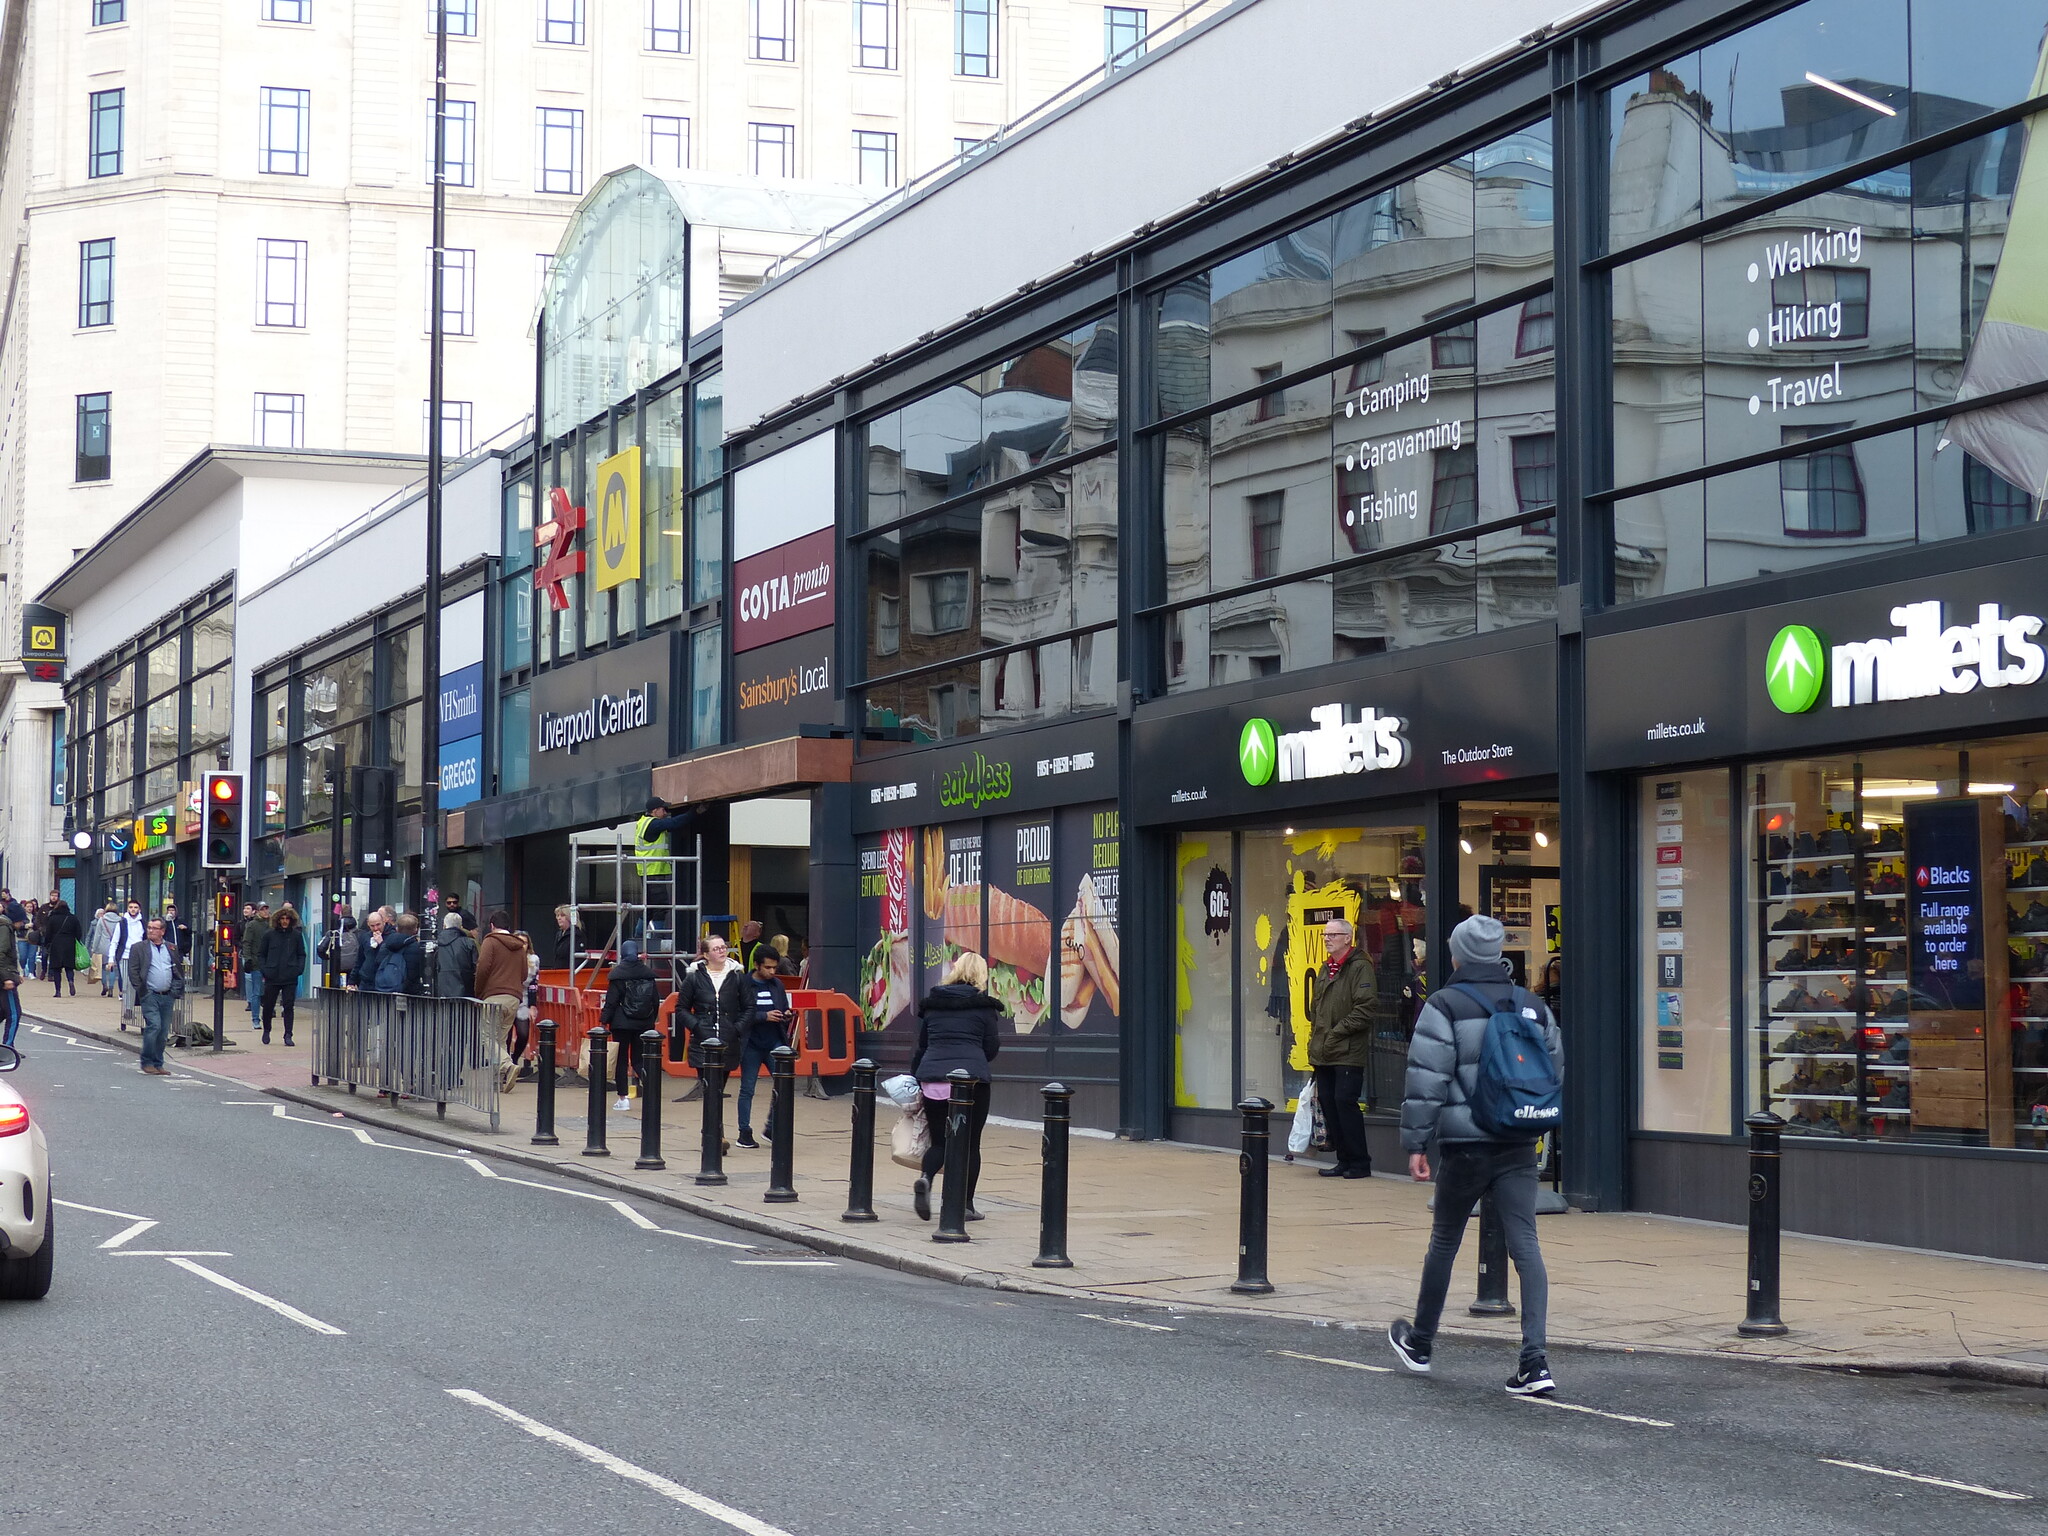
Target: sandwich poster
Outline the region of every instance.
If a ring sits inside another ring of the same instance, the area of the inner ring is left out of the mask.
[[[859,839],[859,898],[856,928],[864,948],[859,984],[864,1028],[881,1031],[900,1017],[914,1018],[912,932],[913,898],[912,833],[905,828]]]
[[[984,951],[982,924],[982,876],[983,836],[980,822],[924,828],[917,835],[920,847],[919,997],[943,982],[947,968],[963,951]]]
[[[1056,892],[1059,899],[1059,1019],[1065,1029],[1114,1034],[1118,1029],[1121,1010],[1120,905],[1120,818],[1114,804],[1064,809],[1057,816]]]
[[[997,818],[989,821],[985,847],[987,939],[986,957],[991,967],[990,991],[1010,1015],[1016,1032],[1028,1035],[1045,1028],[1052,1016],[1055,988],[1059,979],[1054,960],[1054,820],[1048,815]]]

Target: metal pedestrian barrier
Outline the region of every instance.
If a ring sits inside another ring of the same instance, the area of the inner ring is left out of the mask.
[[[313,1010],[312,1071],[315,1080],[342,1083],[352,1092],[362,1086],[381,1095],[433,1103],[440,1116],[451,1103],[488,1115],[492,1131],[499,1130],[499,1065],[502,1049],[498,1023],[479,1000],[369,992],[324,990],[317,994]]]

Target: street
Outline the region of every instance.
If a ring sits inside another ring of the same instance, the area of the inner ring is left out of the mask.
[[[1397,1375],[1381,1339],[1332,1329],[1001,1295],[817,1256],[687,1215],[287,1105],[188,1068],[150,1080],[127,1053],[30,1036],[19,1086],[51,1138],[61,1243],[51,1298],[0,1309],[8,1467],[0,1520],[37,1533],[203,1532],[784,1533],[1192,1533],[1246,1529],[1553,1530],[2002,1532],[2039,1529],[2048,1393],[1930,1377],[1874,1377],[1629,1353],[1554,1352],[1558,1402],[1508,1399],[1509,1347],[1444,1340],[1432,1380]]]

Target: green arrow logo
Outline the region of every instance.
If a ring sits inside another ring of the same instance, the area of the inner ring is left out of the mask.
[[[1241,733],[1238,751],[1240,768],[1247,783],[1255,787],[1265,785],[1273,778],[1277,765],[1277,747],[1273,726],[1265,719],[1256,717],[1247,721]]]
[[[1825,677],[1825,658],[1821,640],[1813,629],[1797,624],[1784,626],[1771,642],[1766,659],[1766,686],[1771,701],[1782,713],[1797,714],[1811,710],[1819,700]]]

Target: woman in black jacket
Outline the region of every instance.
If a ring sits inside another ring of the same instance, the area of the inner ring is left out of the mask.
[[[931,1219],[931,1181],[945,1164],[950,1093],[949,1073],[964,1068],[975,1081],[967,1129],[969,1140],[965,1197],[967,1220],[982,1219],[973,1204],[981,1165],[981,1139],[991,1103],[991,1063],[1000,1051],[999,1025],[1007,1014],[988,993],[989,967],[982,955],[969,951],[958,956],[946,972],[944,983],[929,992],[920,1007],[920,1028],[911,1070],[923,1087],[923,1106],[929,1130],[929,1143],[912,1196],[920,1219]]]
[[[751,998],[746,975],[730,955],[726,939],[713,936],[706,941],[705,963],[692,969],[684,979],[672,1029],[682,1027],[686,1020],[693,1043],[715,1036],[722,1042],[724,1063],[729,1067],[738,1062],[742,1035],[751,1010]]]
[[[68,980],[70,995],[75,997],[76,946],[83,940],[78,919],[64,900],[60,899],[44,908],[41,934],[46,956],[46,970],[58,996],[65,995]]]
[[[277,1005],[282,1002],[285,1047],[293,1046],[294,1008],[298,988],[307,966],[305,939],[293,907],[284,904],[274,916],[269,929],[263,933],[258,948],[258,964],[263,983],[261,996],[262,1042],[269,1045]]]

